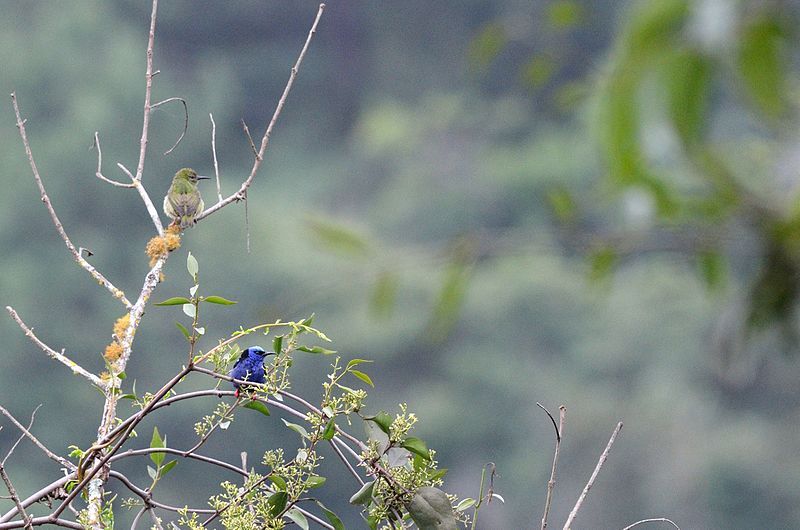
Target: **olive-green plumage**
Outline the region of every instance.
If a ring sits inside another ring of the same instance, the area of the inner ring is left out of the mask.
[[[163,208],[166,214],[183,230],[193,225],[195,217],[203,211],[204,205],[197,183],[201,179],[208,179],[210,177],[200,176],[191,168],[182,168],[175,174],[168,192],[164,199]]]

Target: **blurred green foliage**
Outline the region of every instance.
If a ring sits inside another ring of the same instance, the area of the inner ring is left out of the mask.
[[[797,190],[796,89],[794,3],[657,0],[630,2],[520,1],[386,4],[353,1],[329,6],[270,146],[264,168],[248,195],[251,253],[246,253],[243,209],[227,208],[187,234],[158,291],[159,301],[186,292],[182,253],[191,250],[204,265],[204,284],[239,301],[229,308],[208,306],[207,344],[239,324],[314,313],[342,352],[375,359],[376,411],[406,400],[420,415],[419,435],[438,450],[452,490],[475,497],[482,464],[495,461],[500,474],[495,486],[508,502],[483,508],[485,528],[522,528],[539,517],[552,457],[552,428],[534,402],[569,408],[552,520],[564,520],[617,419],[627,424],[579,518],[589,528],[621,527],[645,516],[670,516],[684,528],[799,527],[798,366],[780,351],[793,351],[800,264]],[[94,178],[93,133],[100,130],[106,175],[116,176],[116,161],[132,166],[138,153],[148,6],[140,1],[84,2],[66,11],[60,3],[9,4],[0,22],[0,90],[18,94],[35,154],[55,207],[74,242],[95,252],[91,262],[130,294],[137,291],[148,264],[143,248],[153,232],[136,193],[110,187]],[[162,156],[183,126],[182,110],[163,106],[154,116],[145,183],[155,199],[164,195],[175,169],[189,165],[211,175],[209,111],[215,115],[223,192],[233,192],[246,174],[252,156],[239,119],[261,136],[317,4],[237,1],[202,5],[175,0],[162,6],[156,48],[155,98],[182,96],[189,102],[189,133],[174,154]],[[0,107],[0,158],[4,163],[0,216],[0,294],[44,340],[96,372],[120,308],[70,260],[41,206],[8,104]],[[0,321],[5,346],[0,359],[1,402],[21,418],[42,401],[34,431],[55,451],[89,444],[101,410],[97,395],[39,353],[8,319]],[[150,391],[181,364],[179,331],[147,312],[125,380]],[[30,492],[55,470],[28,446],[8,470],[21,490]],[[188,463],[163,478],[163,491],[191,484],[200,503],[220,481]],[[158,427],[177,445],[189,436],[200,410],[182,409]],[[231,428],[245,450],[258,455],[267,439],[279,445],[284,429],[247,432],[234,424]],[[358,511],[333,498],[324,500],[348,525],[359,527]],[[312,359],[297,362],[314,382],[327,366]],[[238,450],[210,440],[209,449],[238,462]],[[11,445],[12,428],[2,429],[0,445]],[[213,185],[201,188],[209,204]]]

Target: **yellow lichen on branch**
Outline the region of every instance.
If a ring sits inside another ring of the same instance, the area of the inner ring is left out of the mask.
[[[155,236],[147,243],[145,253],[151,258],[149,263],[151,267],[155,264],[157,260],[165,255],[169,252],[175,250],[180,247],[180,227],[177,225],[170,225],[165,231],[164,236]]]

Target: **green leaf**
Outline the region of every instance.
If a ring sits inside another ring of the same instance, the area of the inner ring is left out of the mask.
[[[577,208],[574,200],[569,191],[562,186],[556,186],[547,191],[547,198],[550,206],[558,220],[562,222],[570,222],[574,220],[576,216]]]
[[[272,495],[268,498],[269,512],[272,517],[276,517],[285,509],[288,499],[288,493],[285,491],[278,491]]]
[[[485,70],[506,45],[507,39],[505,28],[500,23],[492,22],[485,25],[480,32],[472,41],[469,46],[469,60],[473,68],[479,70]]]
[[[374,422],[385,434],[390,434],[390,429],[393,419],[389,414],[384,411],[380,411],[379,413],[374,416],[370,416],[364,417],[365,420]]]
[[[147,465],[147,472],[151,480],[157,480],[158,476],[157,470],[151,466]]]
[[[318,475],[313,475],[306,480],[305,484],[308,489],[313,489],[321,487],[326,481],[326,478]]]
[[[277,489],[285,492],[287,488],[287,484],[284,478],[278,475],[270,475],[269,478],[273,483]]]
[[[724,286],[726,279],[726,268],[725,259],[720,253],[711,251],[703,252],[698,255],[698,263],[702,277],[705,282],[707,287],[711,290],[716,290]]]
[[[364,505],[368,504],[371,500],[373,492],[375,485],[375,481],[369,481],[362,486],[349,500],[350,503],[356,505]]]
[[[187,265],[186,263],[187,271],[194,280],[199,270],[199,266],[197,261],[195,257],[189,252],[187,256]]]
[[[159,468],[159,478],[163,477],[173,469],[177,464],[177,460],[172,460],[166,464],[162,467]]]
[[[175,323],[177,328],[180,330],[187,340],[190,340],[191,336],[187,328],[181,323],[177,321]]]
[[[470,498],[466,498],[459,502],[459,504],[455,508],[456,511],[461,512],[466,510],[476,504],[477,500]]]
[[[547,7],[547,15],[550,26],[560,29],[567,29],[581,22],[583,15],[582,6],[573,0],[556,0]]]
[[[610,247],[603,247],[596,250],[589,256],[590,266],[590,271],[589,276],[592,281],[602,281],[608,279],[612,272],[617,262],[618,257],[616,251]]]
[[[751,22],[745,29],[741,37],[738,61],[740,70],[744,83],[755,106],[771,118],[776,118],[785,112],[785,76],[786,62],[783,50],[785,38],[785,30],[776,16],[762,15]]]
[[[374,387],[374,385],[370,377],[366,374],[358,370],[350,370],[350,373],[367,384],[372,387]]]
[[[370,311],[374,316],[384,318],[390,315],[395,305],[399,288],[398,281],[395,275],[385,270],[380,272],[371,293],[370,300]]]
[[[335,530],[346,530],[342,522],[334,512],[326,508],[320,501],[316,501],[317,505],[323,510],[323,512],[331,525],[333,526]]]
[[[304,326],[311,326],[315,317],[314,313],[311,314],[311,315],[300,322],[299,325]]]
[[[271,416],[270,412],[267,406],[263,402],[255,400],[253,400],[242,406],[245,408],[251,409],[257,411],[266,416]]]
[[[236,301],[232,301],[219,296],[212,295],[212,296],[203,297],[202,301],[215,304],[224,305],[232,305],[237,303]]]
[[[299,352],[300,351],[317,354],[321,354],[328,355],[338,353],[334,350],[330,350],[319,346],[310,347],[301,345],[296,348]]]
[[[406,506],[406,507],[412,519],[417,525],[420,530],[457,530],[456,518],[448,497],[442,490],[432,487],[424,487],[417,490],[411,501]]]
[[[472,274],[472,265],[474,250],[474,241],[467,239],[463,239],[454,246],[451,252],[451,261],[447,268],[427,330],[428,336],[434,341],[440,341],[444,339],[457,322]]]
[[[184,304],[182,307],[183,312],[188,316],[193,319],[196,317],[196,307],[192,304]]]
[[[298,433],[304,438],[308,438],[308,434],[305,428],[297,424],[292,423],[282,418],[283,423],[290,429]]]
[[[667,66],[666,71],[666,83],[668,91],[670,117],[684,146],[688,150],[700,141],[707,121],[707,113],[712,71],[710,60],[700,54],[692,50],[681,53],[677,53]]]
[[[273,340],[273,351],[277,353],[278,354],[280,354],[282,350],[283,336],[279,335],[280,336],[276,336]]]
[[[404,440],[400,445],[404,448],[414,453],[427,460],[430,460],[430,455],[426,445],[424,441],[418,438],[413,437],[409,437]]]
[[[369,246],[365,238],[347,228],[326,222],[315,220],[309,220],[307,224],[318,242],[332,250],[344,255],[352,257],[363,257],[367,255],[369,251]]]
[[[160,306],[167,306],[187,304],[191,304],[191,300],[185,297],[173,297],[168,299],[161,302],[156,303],[153,305]]]
[[[336,432],[335,418],[331,418],[327,423],[325,428],[322,434],[322,439],[327,441],[331,440],[334,436]]]
[[[441,479],[447,474],[449,470],[446,468],[442,468],[437,470],[429,476],[430,481],[431,480],[436,480]]]
[[[374,362],[372,360],[356,359],[351,359],[346,366],[346,370],[348,370],[351,368],[360,364],[366,363],[370,363]]]
[[[150,448],[162,448],[166,446],[159,434],[157,427],[154,427],[153,433],[150,445]],[[161,452],[154,452],[150,454],[150,458],[157,466],[161,466],[162,463],[165,457],[165,453]]]
[[[309,524],[306,518],[300,511],[295,508],[291,508],[291,509],[287,511],[285,515],[301,528],[304,530],[309,530]]]

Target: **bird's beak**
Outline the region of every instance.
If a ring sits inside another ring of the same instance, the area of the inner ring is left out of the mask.
[[[207,176],[202,176],[198,175],[197,178],[199,180],[207,179],[211,179],[213,177]]]

